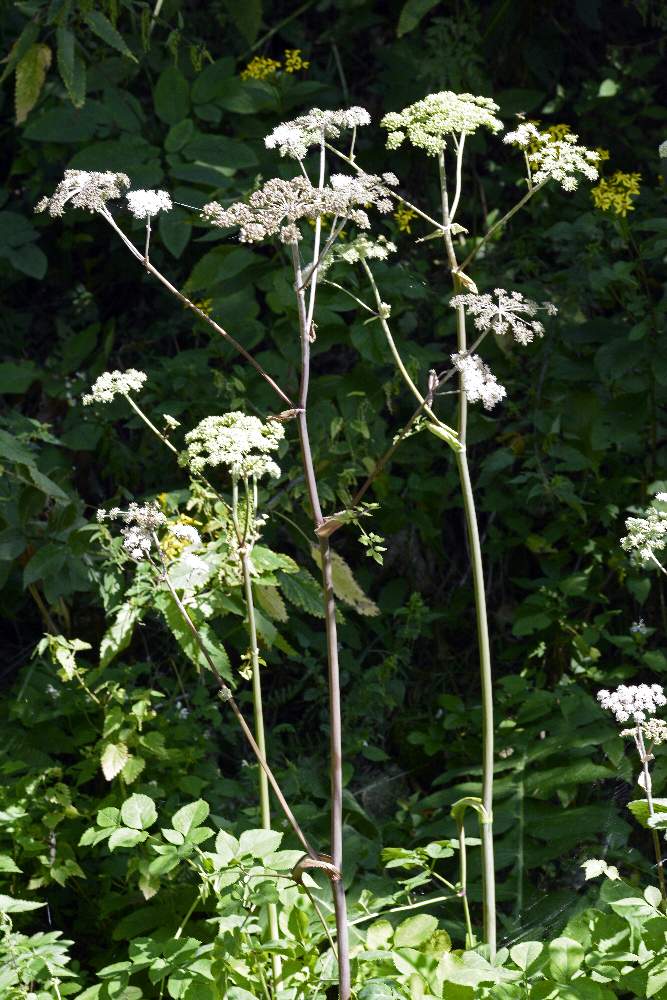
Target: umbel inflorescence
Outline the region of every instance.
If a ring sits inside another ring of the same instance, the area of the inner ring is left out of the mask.
[[[463,353],[451,355],[452,363],[462,377],[463,388],[469,403],[481,401],[485,409],[490,410],[506,396],[506,388],[499,383],[489,368],[477,354],[470,355]]]
[[[265,139],[265,146],[270,149],[278,148],[281,155],[300,160],[304,159],[310,147],[319,146],[328,139],[337,139],[342,131],[368,125],[371,121],[369,113],[363,108],[356,106],[352,108],[332,111],[313,108],[307,114],[279,125]]]
[[[271,179],[251,195],[247,202],[236,203],[226,208],[216,202],[205,205],[202,211],[203,218],[214,225],[224,228],[240,226],[239,239],[243,242],[259,242],[276,235],[285,243],[299,242],[302,236],[297,224],[302,220],[312,220],[323,215],[329,215],[353,222],[364,230],[371,226],[365,207],[373,204],[380,212],[388,212],[391,208],[389,185],[397,183],[394,174],[386,174],[381,177],[361,173],[356,176],[336,174],[331,176],[329,184],[319,187],[313,186],[307,178],[299,176],[290,180]]]
[[[535,336],[542,337],[544,333],[544,326],[540,321],[533,318],[540,310],[551,316],[556,315],[557,309],[553,304],[546,302],[539,304],[525,297],[518,291],[509,292],[497,287],[492,294],[465,294],[455,295],[450,301],[450,305],[455,308],[463,306],[468,314],[472,315],[474,326],[480,331],[503,335],[509,332],[520,345],[526,345],[532,342]]]
[[[651,506],[645,512],[642,517],[628,517],[625,523],[627,535],[621,539],[621,545],[623,549],[638,556],[642,560],[651,560],[658,562],[655,553],[664,549],[667,542],[667,511]],[[667,503],[667,493],[660,492],[655,495],[655,500],[662,503]]]
[[[72,207],[94,212],[104,211],[109,200],[121,197],[125,189],[130,188],[130,179],[125,173],[106,171],[102,172],[71,169],[65,171],[63,179],[58,185],[52,196],[42,198],[36,206],[35,211],[40,212],[47,210],[52,217],[62,216],[66,205],[71,202]]]
[[[89,405],[93,403],[110,403],[117,395],[128,396],[130,392],[139,392],[147,378],[147,374],[132,368],[125,371],[116,370],[102,373],[94,383],[90,392],[82,397],[83,405]]]
[[[147,557],[155,546],[156,534],[159,530],[167,525],[169,534],[191,546],[200,544],[201,539],[197,530],[193,526],[176,523],[169,525],[165,514],[155,502],[142,505],[132,502],[126,511],[116,507],[108,511],[98,510],[96,519],[101,523],[108,520],[119,520],[125,523],[120,533],[123,539],[123,546],[130,556],[138,561]]]
[[[201,472],[206,466],[215,467],[222,465],[227,467],[233,479],[259,479],[266,474],[277,479],[280,475],[280,468],[271,456],[278,448],[284,437],[284,426],[278,421],[263,421],[256,417],[235,411],[220,416],[207,417],[185,436],[187,448],[181,459],[182,464],[188,465],[193,472]]]
[[[659,707],[664,706],[667,702],[662,686],[657,684],[649,685],[644,684],[629,686],[621,684],[613,692],[602,690],[598,692],[597,698],[602,708],[610,711],[620,724],[631,720],[638,723],[646,721],[649,716],[654,716]]]
[[[595,165],[600,158],[600,154],[577,144],[578,135],[567,133],[560,139],[555,138],[547,132],[540,132],[533,123],[522,123],[513,131],[506,134],[503,138],[504,143],[515,145],[526,151],[535,183],[552,179],[559,183],[565,191],[574,191],[578,185],[578,174],[582,174],[589,180],[597,179],[598,171]]]
[[[388,149],[396,149],[407,139],[414,147],[422,149],[429,155],[437,156],[446,144],[448,136],[474,133],[479,127],[484,127],[495,133],[503,130],[502,122],[494,115],[500,108],[491,99],[466,93],[456,94],[448,90],[430,95],[398,112],[387,113],[380,124],[388,130],[387,145]]]

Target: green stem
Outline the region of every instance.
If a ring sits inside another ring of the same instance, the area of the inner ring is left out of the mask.
[[[462,902],[466,927],[466,948],[472,948],[474,941],[469,905],[467,897],[467,849],[465,841],[465,830],[463,822],[461,822],[459,828],[460,880],[461,885],[460,894]]]
[[[482,708],[482,802],[487,818],[481,825],[483,888],[484,936],[493,958],[496,951],[496,916],[494,851],[492,818],[493,811],[494,743],[493,688],[491,658],[481,545],[466,448],[467,428],[467,400],[462,376],[459,377],[458,432],[460,448],[455,452],[462,493],[472,569],[480,669]],[[455,293],[459,290],[458,265],[451,235],[444,150],[439,154],[439,169],[444,240]],[[457,345],[459,353],[467,351],[467,344],[464,307],[457,308]]]
[[[138,406],[129,394],[124,394],[127,402],[140,418],[148,427],[174,454],[178,455],[178,450],[166,437],[148,418]]]

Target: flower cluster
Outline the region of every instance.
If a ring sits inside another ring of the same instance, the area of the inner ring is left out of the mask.
[[[612,692],[604,690],[598,691],[597,698],[602,708],[611,711],[618,722],[622,723],[631,719],[637,722],[644,722],[648,716],[655,715],[657,709],[667,703],[663,688],[659,684],[628,686],[621,684]]]
[[[393,214],[393,216],[397,224],[399,231],[411,233],[411,225],[412,221],[416,216],[416,212],[411,208],[401,204]]]
[[[331,111],[314,108],[307,114],[277,126],[271,134],[265,138],[265,146],[270,149],[278,148],[281,154],[301,161],[306,155],[309,147],[319,145],[327,139],[337,139],[343,130],[370,124],[370,114],[364,109],[356,106],[348,109]]]
[[[492,100],[466,93],[456,94],[448,90],[430,95],[398,112],[392,112],[384,116],[380,124],[388,130],[387,146],[390,150],[398,148],[406,138],[414,147],[424,149],[428,155],[438,155],[446,144],[446,137],[452,134],[471,134],[482,126],[496,133],[503,128],[502,122],[494,115],[500,109]]]
[[[272,58],[261,56],[255,56],[250,61],[245,68],[240,74],[240,79],[245,80],[251,79],[262,80],[272,77],[281,67],[281,62]]]
[[[123,372],[118,370],[102,373],[94,383],[89,394],[85,394],[82,398],[83,405],[89,405],[93,403],[107,403],[112,401],[116,395],[126,396],[131,392],[139,392],[147,378],[147,374],[132,368]]]
[[[100,523],[106,520],[122,520],[126,525],[120,530],[123,538],[123,546],[132,558],[140,560],[148,556],[153,545],[156,530],[167,523],[167,518],[156,502],[141,506],[134,502],[129,505],[127,512],[117,507],[106,512],[100,509],[97,513],[97,519]]]
[[[534,172],[533,179],[536,183],[552,179],[558,182],[565,191],[574,191],[578,185],[578,174],[582,174],[590,180],[597,180],[598,170],[593,164],[600,160],[600,154],[577,144],[577,135],[567,132],[561,139],[556,139],[548,132],[540,132],[534,124],[527,122],[519,125],[516,130],[505,135],[503,141],[517,146],[527,151],[531,168]]]
[[[667,139],[659,145],[658,150],[659,157],[662,159],[667,158]]]
[[[239,226],[241,242],[258,242],[277,234],[284,243],[298,242],[302,237],[296,223],[302,219],[313,219],[328,214],[348,219],[364,229],[369,228],[370,222],[367,213],[357,206],[373,204],[382,212],[390,211],[391,205],[387,184],[395,182],[395,175],[388,174],[381,177],[361,173],[357,176],[332,175],[329,185],[317,189],[305,177],[296,177],[291,180],[273,179],[251,195],[247,203],[237,203],[225,209],[217,201],[205,205],[202,211],[202,218],[221,228]]]
[[[452,363],[462,377],[462,384],[468,401],[472,403],[481,401],[485,409],[490,410],[507,395],[505,387],[498,383],[490,369],[478,355],[470,355],[463,353],[451,354]]]
[[[625,524],[628,534],[621,539],[621,545],[624,550],[637,553],[642,560],[656,559],[654,553],[663,549],[667,541],[667,513],[650,506],[642,517],[627,517]],[[657,493],[655,499],[663,503],[667,502],[667,493]]]
[[[509,292],[497,287],[492,294],[459,294],[450,299],[450,305],[455,308],[462,306],[472,316],[475,327],[481,331],[490,331],[498,335],[504,335],[509,331],[516,341],[524,346],[532,342],[535,336],[543,337],[544,327],[540,321],[522,317],[533,317],[542,309],[549,315],[556,315],[557,309],[553,304],[546,302],[539,304],[526,298],[518,291]]]
[[[170,196],[166,191],[160,190],[144,190],[140,189],[129,192],[126,197],[130,211],[136,219],[147,219],[156,215],[161,211],[170,211],[173,206]]]
[[[201,545],[201,538],[196,528],[189,524],[178,522],[169,526],[169,533],[177,539],[190,545]]]
[[[381,235],[375,240],[370,239],[367,235],[361,234],[354,239],[333,246],[327,255],[320,263],[320,270],[323,274],[335,261],[343,261],[349,264],[355,264],[362,260],[385,260],[392,253],[396,251],[396,246]]]
[[[611,211],[615,214],[625,217],[629,211],[634,211],[633,197],[640,195],[640,189],[641,173],[626,173],[620,170],[613,173],[607,178],[602,178],[596,186],[591,189],[591,196],[595,207],[603,211]]]
[[[185,436],[187,448],[181,459],[182,464],[186,464],[195,472],[199,472],[207,466],[215,467],[221,465],[227,466],[234,480],[253,478],[257,479],[266,474],[276,478],[280,475],[280,469],[270,456],[278,447],[285,434],[283,425],[277,421],[264,422],[255,416],[248,416],[236,410],[221,416],[207,417]]]
[[[67,202],[76,208],[80,208],[93,212],[105,211],[106,201],[123,196],[123,189],[130,188],[130,179],[123,173],[107,171],[102,172],[71,169],[65,171],[63,179],[51,197],[43,197],[36,206],[35,211],[40,212],[47,210],[52,217],[62,216]]]
[[[310,64],[309,60],[304,60],[301,54],[302,49],[287,49],[284,54],[285,62],[284,68],[286,73],[291,74],[309,68]]]

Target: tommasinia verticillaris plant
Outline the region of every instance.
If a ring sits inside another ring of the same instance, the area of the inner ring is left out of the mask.
[[[663,906],[667,904],[667,895],[661,850],[656,827],[667,828],[667,822],[656,815],[650,770],[650,764],[654,758],[652,751],[653,747],[667,741],[667,724],[661,719],[655,718],[658,709],[667,705],[667,698],[661,685],[657,684],[648,685],[644,684],[627,686],[621,683],[614,691],[600,690],[596,696],[602,708],[611,712],[618,723],[633,722],[632,727],[621,731],[623,737],[632,737],[641,767],[638,783],[646,797],[645,803],[631,804],[641,806],[646,820],[644,824],[651,829]],[[642,813],[635,812],[639,817]]]
[[[280,475],[280,468],[271,456],[284,438],[284,426],[278,421],[263,421],[256,417],[234,411],[221,416],[207,417],[185,436],[187,448],[181,457],[181,463],[189,466],[192,471],[200,472],[207,466],[215,467],[223,465],[228,468],[233,479],[258,479],[266,474],[277,479]]]
[[[147,378],[147,374],[132,368],[125,371],[116,370],[102,373],[93,384],[90,392],[82,397],[83,405],[90,405],[94,403],[110,403],[118,394],[126,397],[132,392],[139,392]]]
[[[464,390],[468,401],[472,403],[481,401],[485,409],[490,410],[506,396],[506,388],[499,383],[489,368],[478,355],[462,354],[452,354],[451,359],[454,366],[461,375]]]
[[[307,114],[277,126],[265,139],[265,146],[270,149],[279,148],[280,155],[303,161],[311,146],[320,146],[328,139],[337,139],[343,131],[370,124],[370,115],[365,109],[356,106],[352,108],[332,111],[313,108]]]
[[[466,93],[456,94],[448,90],[430,95],[398,112],[387,113],[380,124],[388,130],[387,149],[397,149],[407,139],[415,147],[423,150],[429,155],[438,156],[445,145],[448,136],[473,134],[479,127],[484,127],[495,133],[503,130],[502,122],[494,116],[500,107],[490,99]]]
[[[504,143],[515,145],[524,150],[531,173],[528,181],[539,184],[550,179],[555,180],[566,191],[575,191],[579,183],[578,173],[590,180],[597,180],[598,170],[594,164],[599,160],[600,154],[577,144],[578,135],[568,133],[561,139],[555,139],[547,132],[541,132],[531,123],[522,123],[513,131],[506,134],[503,138]]]
[[[641,560],[654,562],[663,572],[667,572],[655,553],[662,551],[667,543],[667,511],[651,506],[645,512],[643,516],[627,518],[625,524],[628,534],[621,539],[621,545],[624,550],[634,555]],[[654,496],[656,502],[667,504],[667,493],[659,492]]]
[[[518,343],[524,346],[532,342],[536,336],[540,337],[544,336],[544,326],[539,320],[531,319],[540,311],[545,311],[550,317],[557,314],[557,307],[548,302],[538,303],[526,298],[518,291],[509,292],[497,287],[492,294],[460,294],[452,297],[449,304],[454,308],[462,306],[468,314],[472,316],[474,326],[481,332],[490,332],[497,335],[504,335],[509,332]]]
[[[142,505],[132,502],[126,511],[116,507],[108,511],[98,510],[97,519],[100,523],[110,520],[121,520],[125,525],[121,530],[123,546],[130,556],[137,561],[147,558],[154,547],[158,530],[168,525],[168,532],[178,539],[185,542],[190,546],[198,545],[202,542],[198,532],[193,526],[178,523],[169,525],[166,515],[155,502]]]
[[[216,202],[205,205],[201,216],[213,225],[223,228],[240,227],[240,242],[260,242],[277,234],[284,244],[298,242],[303,238],[296,223],[302,220],[311,220],[323,215],[330,215],[351,221],[363,229],[370,228],[370,219],[362,206],[373,205],[381,212],[388,212],[392,206],[388,185],[397,179],[389,173],[383,179],[374,175],[361,174],[355,177],[338,174],[331,176],[329,185],[315,187],[305,177],[297,177],[287,181],[275,178],[267,182],[245,202],[236,203],[226,208]]]
[[[58,185],[52,196],[42,198],[36,206],[35,211],[40,212],[47,210],[52,217],[62,216],[66,205],[70,202],[72,207],[79,208],[92,212],[105,212],[107,201],[122,197],[124,190],[130,187],[129,177],[125,173],[106,171],[102,172],[71,169],[65,171],[63,179]]]

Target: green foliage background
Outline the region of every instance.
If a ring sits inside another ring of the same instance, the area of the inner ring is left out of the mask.
[[[476,267],[479,288],[511,287],[560,307],[545,339],[524,351],[498,342],[489,359],[510,399],[492,415],[473,414],[471,448],[485,552],[496,681],[499,750],[496,821],[503,935],[556,930],[586,899],[577,863],[601,851],[638,878],[647,867],[645,833],[633,831],[625,804],[635,794],[620,740],[591,697],[598,687],[629,679],[664,682],[665,587],[659,575],[633,569],[619,547],[624,517],[667,479],[664,257],[667,240],[659,146],[667,137],[664,77],[666,10],[660,0],[446,3],[361,0],[283,3],[164,0],[155,19],[145,2],[34,2],[5,4],[0,31],[4,65],[0,205],[0,273],[3,282],[0,453],[4,473],[0,509],[0,611],[3,621],[0,846],[22,871],[6,873],[7,891],[49,904],[20,918],[25,930],[66,929],[85,977],[125,953],[126,942],[158,925],[176,927],[182,914],[183,885],[176,879],[147,905],[120,858],[78,843],[98,810],[124,801],[131,772],[107,781],[99,768],[106,745],[121,743],[145,765],[131,783],[172,810],[203,795],[222,825],[255,826],[254,772],[235,731],[212,701],[209,682],[188,657],[186,637],[148,605],[148,583],[128,580],[117,566],[117,549],[101,543],[93,511],[113,500],[161,494],[172,512],[187,499],[183,475],[120,402],[102,411],[81,408],[80,396],[102,370],[135,366],[150,375],[144,398],[150,416],[173,415],[186,429],[206,415],[240,407],[264,415],[278,409],[266,386],[225,346],[144,276],[98,218],[69,216],[51,225],[32,208],[69,167],[124,170],[138,187],[165,187],[185,206],[242,194],[285,167],[261,142],[275,124],[313,106],[363,105],[375,120],[438,88],[492,95],[509,126],[517,115],[572,127],[588,147],[610,150],[604,169],[641,173],[641,192],[627,218],[596,210],[585,185],[572,197],[553,189],[531,204]],[[367,560],[353,530],[336,534],[336,547],[382,614],[364,618],[346,604],[341,628],[347,780],[348,865],[356,881],[382,889],[380,848],[415,845],[453,834],[448,806],[463,794],[475,794],[479,777],[479,695],[470,580],[455,470],[449,458],[421,433],[404,445],[372,488],[380,507],[371,526],[388,540],[383,568]],[[266,545],[296,561],[264,565],[266,587],[281,586],[290,615],[263,619],[270,751],[300,818],[326,842],[326,694],[322,637],[304,491],[292,447],[283,461],[285,491],[266,532]],[[341,508],[412,410],[380,335],[335,290],[324,289],[314,350],[313,443],[328,514]],[[224,243],[182,207],[160,220],[154,260],[178,287],[184,286],[271,371],[293,388],[299,356],[292,299],[281,250]],[[414,243],[428,232],[415,220],[407,233],[389,216],[380,226],[401,252],[376,271],[411,371],[420,376],[449,357],[455,341],[447,278],[438,242]],[[462,221],[476,234],[516,200],[519,180],[505,148],[477,137],[472,141]],[[404,151],[387,155],[376,123],[359,135],[358,159],[369,170],[392,169],[427,212],[437,201],[434,164]],[[206,623],[222,663],[237,678],[245,638],[234,601],[213,608]],[[77,660],[100,700],[96,705],[66,669],[33,649],[46,630],[89,642]],[[284,59],[285,49],[300,49],[310,67],[257,80],[239,78],[253,55]],[[664,755],[656,763],[656,788],[667,778]]]

